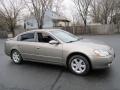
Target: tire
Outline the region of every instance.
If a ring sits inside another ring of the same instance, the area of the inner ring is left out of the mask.
[[[16,50],[13,50],[11,53],[11,58],[15,64],[21,64],[23,60],[20,53]]]
[[[82,75],[87,75],[90,70],[90,65],[87,59],[85,59],[87,58],[81,55],[75,55],[73,56],[69,59],[68,66],[71,72],[75,73],[73,74]]]

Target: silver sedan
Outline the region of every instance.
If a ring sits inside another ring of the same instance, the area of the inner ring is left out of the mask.
[[[5,43],[5,51],[6,55],[10,56],[14,63],[19,64],[23,62],[24,60],[29,61],[41,62],[46,63],[63,65],[68,67],[72,72],[79,75],[83,75],[87,74],[90,70],[91,69],[95,69],[106,68],[110,66],[115,56],[113,48],[112,48],[104,43],[94,40],[84,39],[76,36],[72,34],[62,30],[58,29],[44,29],[40,30],[34,30],[25,32],[18,35],[14,38],[8,39]]]

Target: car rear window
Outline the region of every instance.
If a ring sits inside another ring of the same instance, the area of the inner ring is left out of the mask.
[[[21,35],[21,37],[20,41],[25,41],[34,42],[34,33],[29,33]]]

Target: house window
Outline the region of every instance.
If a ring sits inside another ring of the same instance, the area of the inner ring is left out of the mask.
[[[27,21],[27,25],[30,25],[29,21],[28,23]]]
[[[33,27],[33,23],[27,22],[27,25],[31,26],[32,27]]]

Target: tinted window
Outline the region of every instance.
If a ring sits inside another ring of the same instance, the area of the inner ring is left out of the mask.
[[[34,33],[29,33],[21,35],[21,41],[25,41],[34,42]]]
[[[38,41],[40,42],[49,43],[49,41],[54,40],[49,34],[45,33],[38,33]]]

